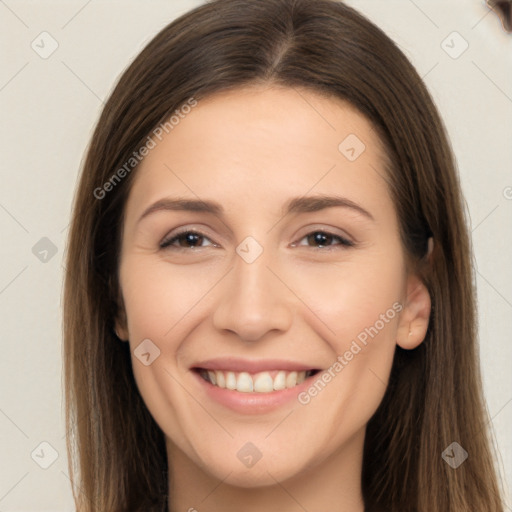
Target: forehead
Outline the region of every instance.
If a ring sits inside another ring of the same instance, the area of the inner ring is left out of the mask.
[[[383,203],[388,197],[386,184],[384,179],[386,159],[384,148],[371,123],[350,104],[336,98],[323,96],[309,90],[294,88],[254,86],[215,94],[202,100],[186,114],[181,115],[178,122],[159,140],[153,136],[155,145],[137,169],[130,200],[135,205],[142,201],[155,201],[168,194],[199,198],[215,196],[217,200],[237,207],[254,208],[280,206],[284,198],[311,193],[330,193],[349,194],[354,201]]]

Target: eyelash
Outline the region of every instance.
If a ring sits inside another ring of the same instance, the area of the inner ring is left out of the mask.
[[[184,247],[172,246],[173,243],[184,238],[185,235],[193,234],[204,238],[211,242],[211,240],[202,233],[194,230],[186,230],[176,234],[171,238],[167,240],[164,239],[160,244],[160,249],[183,250],[187,250],[200,248],[202,247]],[[353,247],[355,243],[339,235],[334,234],[324,230],[314,230],[302,237],[299,241],[309,237],[315,234],[321,234],[326,235],[334,240],[335,239],[339,240],[340,243],[333,245],[325,245],[312,248],[320,249],[333,250],[330,248],[339,246],[345,248]],[[295,242],[293,245],[298,246]],[[215,245],[213,242],[211,245]]]

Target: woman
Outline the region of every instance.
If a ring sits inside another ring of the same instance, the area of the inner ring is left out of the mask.
[[[216,0],[189,12],[159,32],[123,74],[105,107],[90,143],[75,201],[67,258],[64,316],[67,421],[75,436],[68,439],[69,459],[79,463],[73,475],[77,510],[254,511],[258,510],[429,511],[503,510],[487,432],[477,354],[470,246],[454,160],[441,119],[421,79],[402,53],[384,33],[351,8],[337,1],[277,0]]]

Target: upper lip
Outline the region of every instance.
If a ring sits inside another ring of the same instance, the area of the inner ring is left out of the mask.
[[[272,359],[261,359],[259,360],[228,357],[226,358],[217,358],[205,360],[192,365],[191,369],[200,369],[226,371],[254,373],[276,370],[295,371],[303,371],[314,370],[320,368],[309,364],[305,364],[288,360]]]

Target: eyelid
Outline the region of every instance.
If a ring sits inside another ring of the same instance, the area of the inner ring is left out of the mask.
[[[304,233],[295,237],[298,241],[302,240],[304,237],[315,232],[322,232],[333,236],[338,237],[344,240],[351,245],[355,245],[358,241],[354,237],[344,230],[331,226],[323,224],[312,224],[314,225],[309,225],[301,229],[298,233]]]
[[[339,239],[340,243],[316,247],[311,247],[312,249],[329,250],[340,246],[346,248],[355,246],[357,243],[352,237],[344,232],[339,234],[337,228],[316,225],[306,227],[303,235],[296,238],[296,241],[289,244],[293,247],[309,247],[307,244],[303,245],[298,243],[308,236],[317,233],[322,233],[330,236]],[[218,247],[220,246],[208,235],[195,227],[182,226],[175,231],[172,231],[165,236],[159,244],[161,249],[166,249],[172,247],[177,250],[183,250],[200,249],[205,247],[174,247],[171,243],[182,235],[192,233],[200,236],[210,242],[209,246]]]
[[[305,234],[305,235],[298,239],[299,242],[306,238],[310,235],[314,233],[322,233],[340,241],[340,243],[331,244],[317,247],[311,247],[307,244],[301,244],[294,242],[290,245],[293,247],[306,247],[315,250],[329,251],[338,248],[338,247],[347,248],[355,246],[355,243],[346,237],[336,234],[326,230],[316,229]]]
[[[210,241],[212,246],[217,246],[219,245],[210,238],[204,231],[194,227],[183,226],[166,234],[164,238],[160,241],[159,246],[162,248],[166,248],[170,246],[169,243],[181,235],[191,233],[196,234]],[[176,247],[177,250],[181,247]],[[185,248],[181,248],[182,249],[187,249]]]

